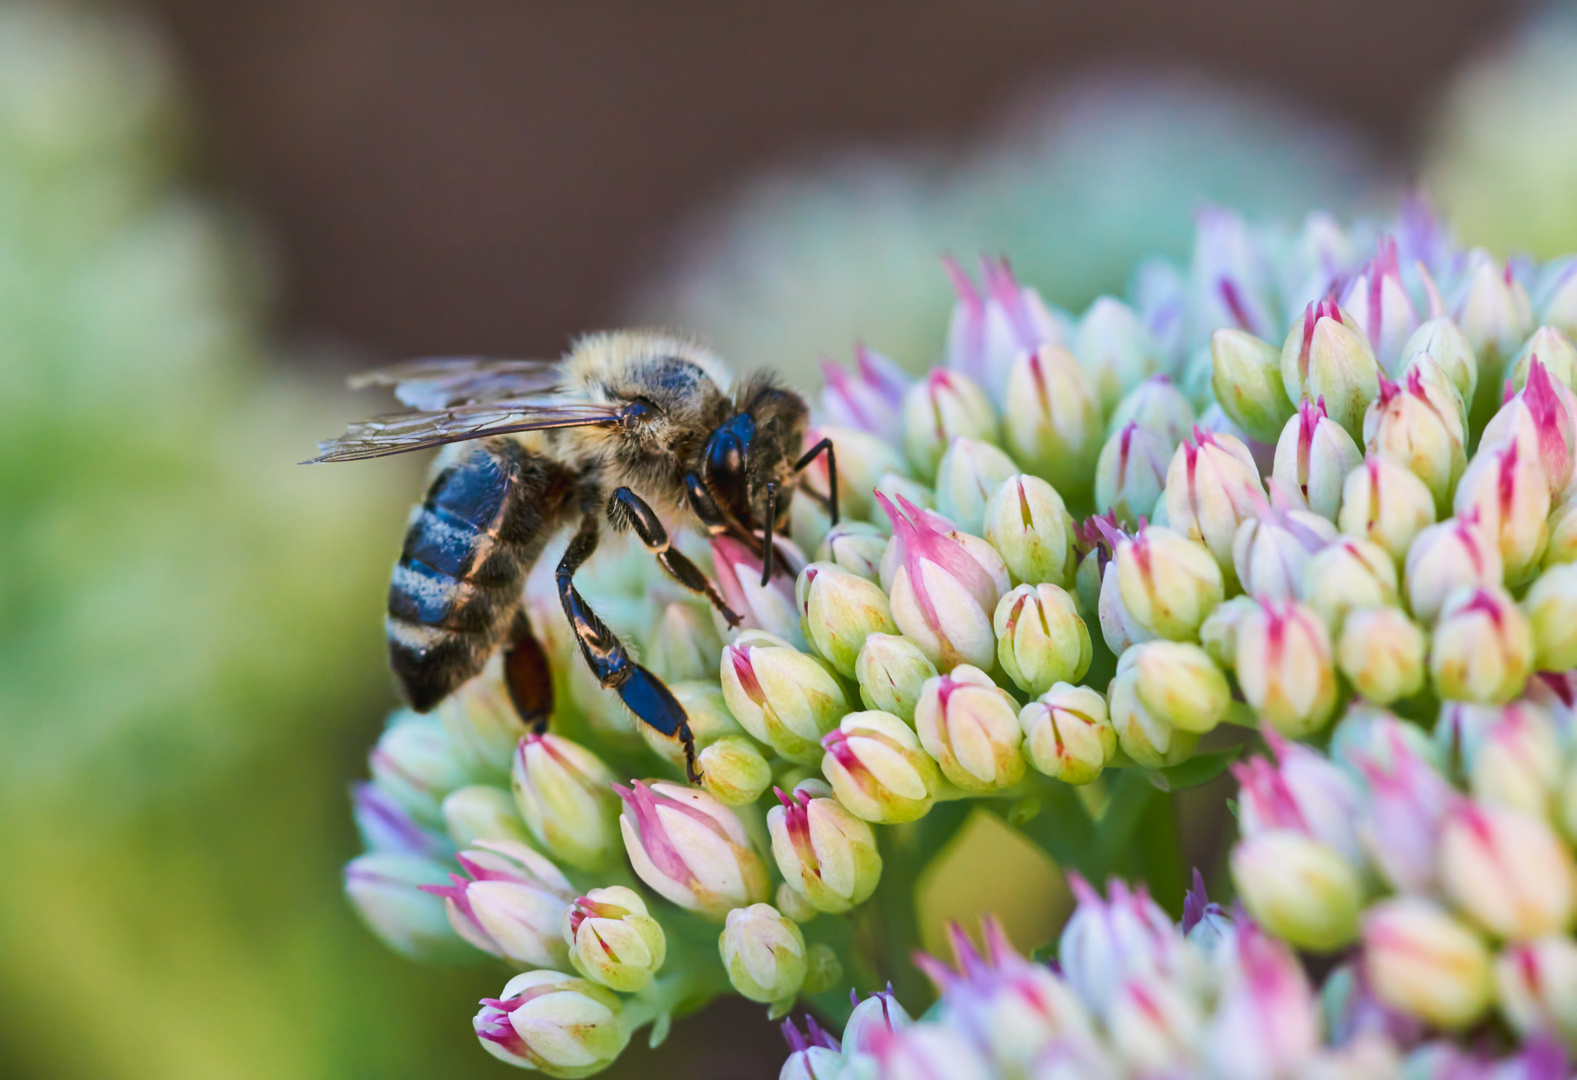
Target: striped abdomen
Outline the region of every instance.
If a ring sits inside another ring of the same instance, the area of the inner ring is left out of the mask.
[[[520,603],[524,577],[561,520],[575,478],[567,468],[508,439],[489,439],[465,445],[457,459],[434,479],[423,503],[414,510],[388,594],[387,632],[392,665],[413,708],[424,713],[481,670],[507,635]]]

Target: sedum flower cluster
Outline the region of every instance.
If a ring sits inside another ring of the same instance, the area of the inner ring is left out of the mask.
[[[1520,942],[1567,930],[1573,867],[1556,827],[1563,725],[1549,718],[1577,661],[1577,348],[1577,260],[1539,266],[1460,249],[1418,199],[1392,221],[1348,226],[1316,213],[1296,232],[1252,226],[1227,210],[1203,211],[1191,267],[1145,264],[1127,301],[1103,296],[1076,318],[1052,307],[995,258],[973,275],[946,260],[957,297],[940,365],[918,379],[863,346],[852,371],[830,366],[810,439],[836,445],[803,478],[782,560],[795,571],[762,584],[759,559],[726,536],[711,542],[713,579],[744,624],[736,630],[658,579],[640,551],[598,564],[594,599],[686,706],[699,751],[700,786],[683,785],[677,748],[631,722],[576,662],[550,593],[527,586],[533,620],[552,645],[563,703],[548,735],[523,732],[493,672],[427,717],[399,713],[376,746],[356,811],[370,850],[347,868],[347,889],[377,933],[414,957],[486,952],[520,971],[474,1018],[482,1045],[505,1061],[567,1077],[597,1072],[648,1022],[659,1041],[673,1018],[730,989],[782,1016],[802,994],[839,1019],[833,986],[885,977],[911,948],[915,851],[947,837],[941,806],[985,799],[1018,824],[1040,813],[1044,844],[1072,869],[1113,845],[1118,791],[1132,777],[1166,790],[1210,778],[1257,727],[1278,755],[1235,767],[1244,787],[1231,872],[1249,917],[1209,916],[1193,945],[1140,893],[1115,884],[1109,905],[1087,891],[1062,941],[1063,978],[992,940],[984,958],[963,949],[956,975],[927,964],[944,997],[939,1020],[890,1039],[854,1019],[837,1067],[824,1032],[796,1052],[784,1075],[1293,1075],[1394,1071],[1410,1044],[1348,1040],[1322,1018],[1292,948],[1327,952],[1366,940],[1362,987],[1393,1013],[1451,1031],[1490,1008],[1490,939]],[[1464,803],[1412,748],[1436,714],[1448,733],[1440,747],[1478,790]],[[1456,974],[1473,948],[1484,976],[1442,1010],[1403,993],[1450,995],[1420,941]],[[1501,893],[1463,909],[1443,865],[1472,887]],[[1294,741],[1331,739],[1342,767]],[[1365,909],[1383,881],[1408,897]],[[1535,773],[1546,809],[1524,805]]]

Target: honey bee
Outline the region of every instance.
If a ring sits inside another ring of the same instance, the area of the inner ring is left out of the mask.
[[[836,461],[830,439],[804,450],[809,414],[805,400],[768,373],[734,383],[723,361],[693,339],[658,331],[622,331],[585,335],[560,362],[455,358],[415,361],[353,377],[352,387],[393,386],[396,398],[413,410],[352,424],[342,437],[324,442],[312,463],[366,459],[457,443],[438,460],[424,500],[413,509],[389,590],[386,629],[392,666],[413,709],[425,713],[477,674],[502,647],[504,678],[515,708],[533,731],[545,730],[553,708],[547,656],[529,624],[521,601],[525,577],[555,532],[575,528],[556,570],[557,591],[583,658],[603,687],[613,690],[640,721],[682,744],[689,780],[697,782],[694,741],[684,709],[661,681],[636,661],[576,590],[573,577],[595,551],[604,529],[632,530],[674,580],[709,600],[731,627],[741,622],[716,587],[671,541],[663,520],[733,537],[748,545],[763,562],[763,584],[783,568],[773,540],[787,529],[791,497],[805,468],[823,452],[828,458],[830,488],[821,498],[836,522]]]

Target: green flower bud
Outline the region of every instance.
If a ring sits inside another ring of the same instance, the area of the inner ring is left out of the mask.
[[[1097,463],[1095,481],[1095,506],[1099,513],[1111,512],[1126,528],[1136,528],[1140,517],[1146,516],[1164,493],[1165,477],[1172,452],[1171,445],[1160,435],[1131,422],[1107,439]]]
[[[1172,640],[1193,639],[1206,616],[1223,598],[1222,574],[1209,551],[1168,528],[1152,527],[1142,528],[1136,536],[1119,542],[1114,561],[1118,587],[1124,607],[1141,627],[1156,636]]]
[[[827,944],[817,943],[809,946],[806,959],[806,975],[801,989],[802,993],[809,995],[820,993],[843,985],[843,966],[835,951]]]
[[[955,437],[961,436],[993,443],[999,438],[997,416],[986,393],[972,380],[959,372],[937,368],[926,378],[918,380],[906,390],[903,401],[904,450],[918,478],[927,479],[935,476],[939,463]]]
[[[1532,585],[1521,604],[1531,626],[1535,648],[1534,667],[1539,670],[1562,671],[1577,667],[1577,564],[1564,564],[1545,571]]]
[[[1159,367],[1160,347],[1136,312],[1125,303],[1109,296],[1101,296],[1092,303],[1080,320],[1075,334],[1073,350],[1096,391],[1104,412],[1110,412],[1125,395],[1155,373]]]
[[[1235,663],[1239,629],[1244,619],[1250,614],[1259,610],[1260,604],[1250,596],[1238,596],[1217,605],[1201,626],[1199,632],[1200,643],[1206,654],[1217,666],[1230,671]]]
[[[1531,625],[1509,595],[1499,588],[1465,587],[1450,595],[1442,607],[1431,644],[1430,669],[1436,693],[1444,699],[1485,703],[1503,703],[1519,696],[1531,672],[1535,653]]]
[[[784,882],[775,889],[774,898],[775,906],[785,915],[797,923],[803,924],[816,918],[820,913],[800,891]]]
[[[645,903],[637,892],[621,886],[595,889],[576,899],[563,915],[563,936],[570,949],[570,961],[577,971],[598,984],[623,993],[636,993],[646,988],[666,958],[666,939],[660,924],[650,916]]]
[[[917,733],[894,714],[878,711],[850,713],[840,723],[838,729],[824,737],[823,773],[831,784],[839,802],[857,816],[871,823],[893,824],[915,820],[928,812],[942,781],[934,760],[923,750]]]
[[[870,633],[896,633],[898,629],[891,616],[887,596],[876,583],[842,569],[833,563],[811,563],[801,571],[796,583],[796,597],[801,613],[801,629],[812,650],[828,662],[840,675],[854,678],[856,657]]]
[[[1290,401],[1324,401],[1328,416],[1357,440],[1360,436],[1364,410],[1379,394],[1379,367],[1368,339],[1359,326],[1331,300],[1309,305],[1292,327],[1282,350],[1280,365],[1285,391]]]
[[[1354,468],[1345,479],[1337,525],[1342,533],[1372,542],[1383,548],[1397,564],[1404,559],[1409,546],[1421,530],[1436,521],[1433,497],[1425,484],[1402,464],[1383,455],[1369,454],[1361,467]]]
[[[1116,752],[1117,734],[1109,719],[1106,700],[1094,688],[1058,683],[1019,712],[1019,725],[1024,734],[1023,752],[1033,767],[1046,775],[1069,784],[1085,784],[1095,780]]]
[[[590,870],[600,867],[617,849],[616,822],[619,804],[610,787],[615,777],[595,754],[570,740],[551,734],[530,734],[519,743],[511,776],[513,794],[524,822],[537,844],[557,859],[573,867]]]
[[[721,663],[721,690],[731,712],[748,733],[790,761],[810,763],[819,756],[818,740],[833,728],[848,706],[844,692],[834,675],[821,661],[798,651],[782,639],[761,631],[745,630],[724,648]]]
[[[1300,738],[1322,729],[1333,714],[1338,699],[1330,639],[1323,622],[1307,609],[1296,603],[1279,604],[1271,603],[1246,616],[1238,629],[1234,666],[1243,696],[1262,718],[1287,737]]]
[[[915,714],[915,725],[921,744],[949,781],[967,791],[983,793],[1009,787],[1023,778],[1025,763],[1019,751],[1023,736],[1017,722],[1018,706],[1011,696],[977,668],[961,665],[925,684]]]
[[[1019,474],[1007,479],[992,493],[984,511],[983,536],[1002,558],[1013,582],[1046,583],[1066,587],[1071,584],[1076,571],[1075,525],[1056,489],[1038,477]]]
[[[477,840],[503,840],[528,841],[529,834],[520,816],[514,799],[509,791],[489,785],[470,785],[450,793],[443,802],[442,809],[448,835],[457,848],[468,848]]]
[[[1546,325],[1538,328],[1524,343],[1512,361],[1507,377],[1512,390],[1519,391],[1526,386],[1531,362],[1535,357],[1543,363],[1549,374],[1566,388],[1571,389],[1577,376],[1577,348],[1566,334],[1556,327]]]
[[[1236,890],[1247,911],[1265,930],[1299,948],[1322,952],[1336,951],[1357,938],[1363,896],[1362,885],[1354,868],[1336,849],[1299,830],[1278,828],[1261,831],[1240,841],[1231,852],[1230,867]]]
[[[1332,542],[1310,557],[1304,568],[1298,592],[1299,601],[1318,616],[1333,636],[1338,633],[1347,612],[1358,607],[1376,607],[1396,603],[1398,595],[1396,566],[1385,550],[1370,541],[1343,536]]]
[[[1108,420],[1105,431],[1108,438],[1132,423],[1159,436],[1170,450],[1187,437],[1197,419],[1188,399],[1166,375],[1155,375],[1138,384],[1122,398]]]
[[[388,725],[369,756],[369,766],[375,783],[418,822],[429,825],[442,825],[442,800],[451,791],[471,782],[472,776],[457,756],[455,747],[438,718],[403,710],[392,714]]]
[[[995,446],[969,438],[959,437],[954,439],[942,458],[936,473],[936,510],[953,521],[960,530],[977,536],[982,532],[987,501],[1002,482],[1019,472],[1018,468],[1006,454]]]
[[[1432,627],[1448,595],[1465,586],[1499,587],[1502,580],[1502,566],[1498,546],[1488,540],[1473,522],[1452,518],[1423,529],[1409,548],[1406,557],[1404,580],[1409,609],[1421,623]]]
[[[1010,368],[1006,393],[1005,428],[1007,449],[1024,469],[1047,480],[1066,498],[1078,501],[1089,497],[1094,466],[1102,444],[1102,411],[1097,393],[1072,355],[1057,345],[1043,345],[1037,352],[1021,354]]]
[[[874,891],[880,877],[882,862],[871,826],[844,808],[831,794],[829,786],[813,781],[798,786],[790,796],[778,791],[781,805],[773,807],[766,816],[774,858],[787,883],[817,911],[838,914],[866,901]]]
[[[834,563],[842,569],[871,581],[878,581],[878,568],[888,543],[888,536],[875,525],[865,521],[845,520],[832,527],[822,540],[816,551],[816,561]]]
[[[1354,608],[1346,617],[1337,646],[1338,666],[1357,691],[1370,701],[1383,705],[1414,696],[1424,685],[1427,640],[1422,630],[1397,607]]]
[[[759,903],[729,911],[719,944],[723,965],[735,990],[749,1000],[771,1004],[773,1019],[786,1013],[803,985],[807,971],[807,949],[799,927],[768,904]]]
[[[1178,728],[1165,718],[1151,713],[1141,702],[1138,692],[1138,647],[1126,651],[1119,657],[1115,676],[1108,689],[1109,717],[1115,729],[1120,747],[1135,764],[1147,768],[1160,768],[1181,763],[1192,755],[1198,743],[1198,735]]]
[[[1494,988],[1490,952],[1474,932],[1429,900],[1415,897],[1398,897],[1378,902],[1364,917],[1364,967],[1369,984],[1382,1004],[1443,1028],[1462,1028],[1478,1019],[1492,1003]]]
[[[1453,319],[1442,316],[1424,322],[1410,337],[1403,347],[1402,356],[1409,358],[1403,372],[1412,366],[1413,360],[1421,354],[1427,354],[1449,378],[1464,404],[1473,403],[1478,380],[1478,367],[1472,347]]]
[[[741,735],[721,737],[700,750],[697,756],[697,767],[702,775],[702,787],[721,802],[731,806],[752,804],[768,789],[772,779],[772,769],[755,742]]]
[[[722,642],[709,612],[691,602],[670,602],[662,606],[647,638],[641,654],[642,663],[666,683],[710,679],[718,669],[722,646]]]
[[[1188,642],[1152,641],[1136,645],[1123,656],[1133,656],[1134,690],[1139,703],[1147,713],[1186,733],[1203,734],[1213,729],[1224,719],[1231,704],[1231,692],[1225,676],[1202,648]]]
[[[1190,540],[1204,545],[1216,562],[1226,588],[1236,591],[1232,546],[1239,524],[1252,516],[1265,494],[1256,464],[1246,446],[1232,435],[1210,433],[1199,427],[1192,441],[1184,442],[1175,453],[1168,467],[1165,494],[1168,527]]]
[[[1312,512],[1332,521],[1336,520],[1344,481],[1348,474],[1362,463],[1363,457],[1352,437],[1339,425],[1328,418],[1322,404],[1304,402],[1299,405],[1296,415],[1288,421],[1276,443],[1272,475],[1273,484],[1288,492],[1295,492]]]
[[[1577,494],[1564,501],[1552,511],[1547,522],[1548,538],[1541,564],[1545,569],[1562,564],[1577,562]]]
[[[1025,584],[1005,595],[998,604],[992,621],[997,638],[997,657],[1004,671],[1021,690],[1031,694],[1043,693],[1056,683],[1081,679],[1094,656],[1088,628],[1078,614],[1073,598],[1061,588],[1047,584],[1037,586]]]
[[[1212,385],[1216,400],[1233,422],[1252,437],[1264,442],[1274,442],[1295,410],[1281,372],[1280,351],[1241,329],[1217,329],[1211,337]]]
[[[911,725],[924,682],[938,674],[935,666],[915,644],[902,637],[879,633],[868,635],[856,660],[855,673],[862,702],[870,709],[894,714]]]

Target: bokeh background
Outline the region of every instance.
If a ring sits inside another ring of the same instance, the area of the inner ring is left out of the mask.
[[[1472,243],[1548,256],[1577,248],[1577,23],[1569,9],[1491,0],[1107,0],[887,0],[769,4],[362,0],[112,3],[0,0],[0,969],[0,1076],[24,1078],[474,1077],[507,1074],[475,1047],[467,1022],[494,969],[421,970],[378,946],[342,901],[338,868],[357,848],[345,794],[395,694],[383,667],[379,622],[386,575],[419,474],[410,462],[301,470],[313,443],[365,408],[338,388],[353,367],[431,351],[555,355],[573,332],[637,318],[693,325],[743,364],[772,363],[809,386],[819,355],[846,356],[857,336],[918,368],[938,351],[948,300],[937,253],[1005,252],[1049,300],[1076,308],[1122,283],[1142,253],[1186,254],[1194,209],[1209,200],[1295,221],[1313,204],[1361,212],[1420,182]],[[784,1050],[758,1009],[736,1001],[684,1022],[661,1052],[629,1051],[611,1076],[774,1076]],[[935,917],[1014,900],[942,885],[924,900]],[[1208,865],[1214,852],[1184,820],[1191,860]],[[1027,866],[1021,893],[1057,887]]]

